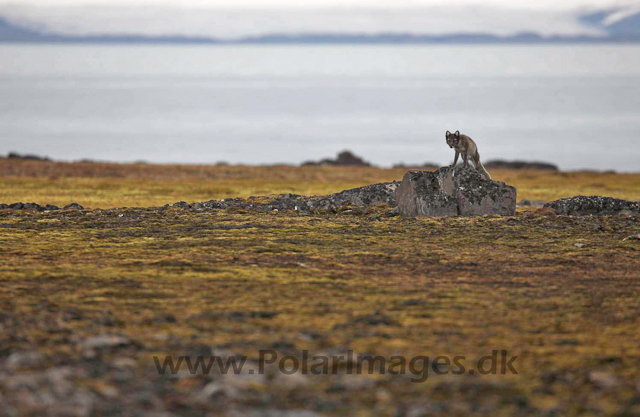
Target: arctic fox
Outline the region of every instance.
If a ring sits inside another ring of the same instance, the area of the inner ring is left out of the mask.
[[[462,155],[464,166],[467,166],[468,156],[472,159],[476,168],[487,180],[491,180],[491,177],[480,161],[480,157],[475,143],[469,136],[462,134],[458,131],[454,133],[447,131],[446,134],[446,141],[448,145],[456,151],[453,166],[456,166],[460,153]]]

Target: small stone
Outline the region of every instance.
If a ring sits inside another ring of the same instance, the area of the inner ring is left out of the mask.
[[[69,204],[64,207],[65,210],[82,210],[85,208],[79,204],[78,204],[74,202],[70,204]]]
[[[225,397],[234,398],[238,397],[238,392],[236,388],[217,382],[212,382],[208,384],[195,396],[194,401],[200,404],[207,404],[211,403],[211,401],[220,397]]]
[[[399,209],[398,207],[394,207],[394,208],[386,212],[386,215],[389,217],[394,217],[399,215]]]
[[[589,373],[589,380],[593,383],[601,388],[606,389],[614,388],[618,385],[618,381],[615,376],[609,373],[598,371],[593,371]]]
[[[516,205],[519,207],[531,207],[540,208],[544,206],[547,202],[542,200],[533,200],[523,199]]]
[[[110,365],[117,369],[132,369],[136,367],[137,363],[134,358],[123,357],[121,358],[116,358]]]
[[[113,386],[100,381],[94,383],[92,387],[95,392],[106,398],[113,399],[117,398],[120,394],[117,388]]]
[[[43,365],[44,360],[44,356],[37,352],[15,352],[10,355],[5,362],[5,366],[9,369],[15,371],[15,370],[28,369],[36,368]]]
[[[640,242],[640,234],[635,234],[637,235],[632,235],[627,237],[623,239],[623,241],[632,240],[639,240]]]
[[[133,343],[127,338],[122,336],[114,335],[99,335],[86,340],[82,345],[83,348],[88,349],[108,349],[122,347],[127,346]]]
[[[36,203],[25,203],[22,208],[22,209],[27,210],[33,210],[40,211],[44,211],[44,208],[38,204]]]
[[[309,379],[299,371],[291,374],[286,374],[279,372],[276,375],[273,381],[277,386],[291,389],[295,388],[304,387],[310,385]]]
[[[578,248],[582,248],[588,245],[584,243],[575,243],[574,246]]]

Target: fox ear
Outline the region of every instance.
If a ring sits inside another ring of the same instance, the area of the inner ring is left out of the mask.
[[[451,134],[451,132],[447,130],[446,133],[446,134],[447,139]]]
[[[459,137],[460,135],[460,134],[459,130],[455,132],[456,137]]]

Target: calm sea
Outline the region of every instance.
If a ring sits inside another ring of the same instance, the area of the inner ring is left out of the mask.
[[[445,145],[444,132],[459,130],[475,138],[484,161],[497,158],[550,161],[565,169],[589,168],[640,171],[640,46],[154,46],[0,45],[0,155],[12,151],[40,154],[63,160],[90,158],[102,160],[207,163],[226,161],[233,163],[292,163],[332,156],[346,148],[376,164],[435,162],[450,163],[454,153]]]

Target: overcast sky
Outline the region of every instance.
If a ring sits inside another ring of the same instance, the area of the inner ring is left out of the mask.
[[[640,10],[637,0],[367,0],[179,0],[4,0],[0,0],[0,14],[18,22],[54,32],[74,34],[127,33],[200,35],[228,38],[275,33],[304,33],[315,32],[368,33],[391,32],[430,34],[453,32],[485,32],[505,35],[523,31],[534,31],[543,34],[599,34],[600,30],[583,26],[575,20],[580,13],[599,9],[619,7],[628,10]]]
[[[306,0],[302,1],[298,0],[181,0],[177,2],[173,0],[18,0],[0,0],[1,4],[31,5],[50,6],[54,5],[61,6],[96,5],[115,5],[174,6],[178,4],[183,7],[205,7],[209,8],[230,7],[268,8],[293,7],[299,8],[314,7],[386,7],[391,8],[431,6],[446,6],[455,4],[474,5],[494,5],[515,8],[540,9],[563,9],[581,7],[611,7],[617,5],[630,5],[638,4],[637,0],[500,0]]]

